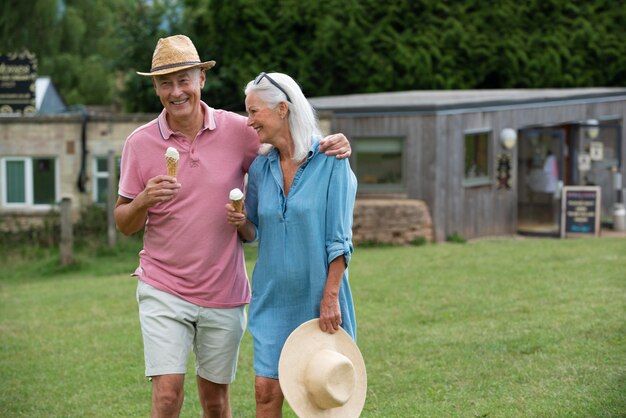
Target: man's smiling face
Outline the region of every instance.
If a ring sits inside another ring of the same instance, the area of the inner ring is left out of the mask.
[[[206,77],[204,71],[196,68],[183,70],[173,73],[153,77],[153,84],[162,104],[172,119],[177,120],[192,118],[195,112],[199,111],[200,107],[199,105],[201,98],[201,90],[204,85]]]

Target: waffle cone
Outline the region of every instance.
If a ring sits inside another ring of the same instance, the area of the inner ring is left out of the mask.
[[[174,177],[178,176],[177,175],[178,169],[178,160],[173,158],[167,157],[165,157],[168,175]]]
[[[236,211],[240,213],[243,212],[243,199],[239,199],[241,200],[231,200],[231,202]]]

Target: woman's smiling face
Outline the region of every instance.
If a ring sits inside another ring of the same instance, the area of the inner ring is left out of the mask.
[[[284,126],[284,120],[280,117],[278,109],[272,109],[263,101],[259,97],[255,92],[250,92],[245,99],[246,110],[248,114],[247,124],[256,130],[261,143],[268,143],[275,146],[274,140],[279,132]]]

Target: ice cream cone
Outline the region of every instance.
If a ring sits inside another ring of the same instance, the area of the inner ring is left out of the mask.
[[[165,154],[165,158],[167,170],[168,175],[173,177],[177,176],[178,169],[179,155],[178,151],[172,147],[168,147]]]
[[[231,202],[236,211],[241,213],[243,210],[243,199],[239,199],[241,200],[231,200]]]
[[[167,172],[169,176],[175,177],[177,176],[178,168],[178,159],[176,159],[169,157],[164,158],[166,159]]]
[[[240,189],[236,188],[231,191],[229,197],[233,206],[237,212],[243,212],[243,194]]]

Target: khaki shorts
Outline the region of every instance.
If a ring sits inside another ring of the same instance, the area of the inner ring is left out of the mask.
[[[246,317],[245,306],[225,309],[215,309],[198,306],[169,293],[157,289],[139,279],[137,290],[137,300],[139,307],[139,315],[144,343],[145,371],[147,377],[171,374],[186,374],[189,355],[192,346],[195,354],[197,375],[209,381],[220,384],[229,384],[234,382],[240,343],[246,326]]]

